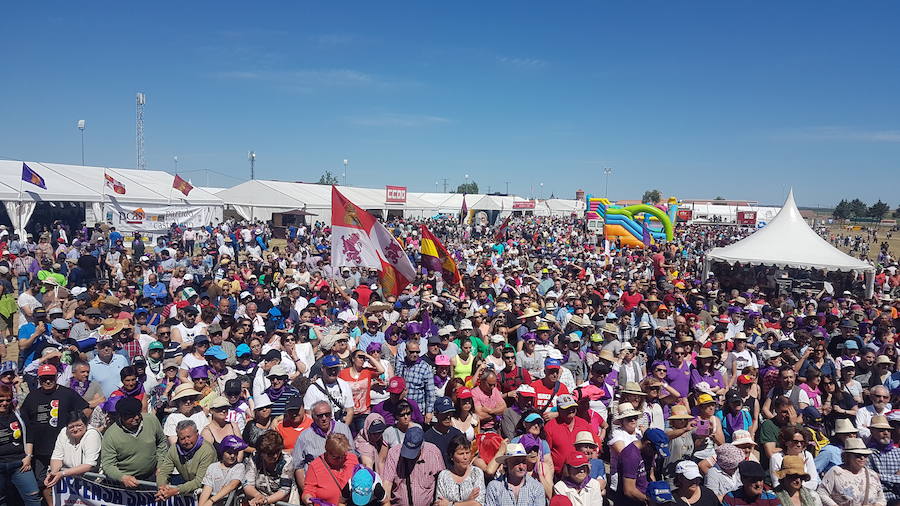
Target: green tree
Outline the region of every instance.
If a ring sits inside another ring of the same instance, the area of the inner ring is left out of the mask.
[[[641,201],[644,203],[651,203],[655,204],[661,201],[662,198],[661,193],[658,189],[649,190],[645,191],[642,197]]]
[[[864,217],[868,216],[869,208],[864,202],[857,198],[850,201],[848,205],[850,217]]]
[[[478,185],[474,180],[472,182],[461,184],[456,188],[456,193],[475,194],[479,194],[479,189]]]
[[[850,217],[850,213],[849,204],[846,199],[842,199],[836,206],[833,212],[833,218],[838,219],[846,219]]]
[[[327,185],[334,185],[339,184],[338,178],[333,174],[330,171],[326,170],[323,175],[319,178],[318,184]]]
[[[718,201],[727,200],[724,197],[720,196],[716,196],[714,199],[714,200]]]
[[[879,199],[876,203],[869,207],[868,211],[868,215],[874,218],[881,219],[890,211],[889,205],[883,202]]]
[[[894,210],[893,215],[893,217],[896,218],[900,218],[900,206],[899,206]]]

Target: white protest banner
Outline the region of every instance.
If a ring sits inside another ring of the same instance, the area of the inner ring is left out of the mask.
[[[181,495],[170,498],[165,501],[156,501],[155,496],[155,491],[144,491],[128,490],[100,484],[77,477],[65,477],[53,487],[53,506],[143,506],[147,505],[160,506],[196,506],[196,498],[192,495]]]
[[[138,232],[149,234],[166,234],[173,222],[185,227],[199,227],[214,223],[219,223],[222,219],[222,209],[218,207],[183,205],[162,206],[150,205],[130,205],[126,203],[112,202],[107,202],[104,206],[105,221],[112,223],[118,231],[123,233]]]

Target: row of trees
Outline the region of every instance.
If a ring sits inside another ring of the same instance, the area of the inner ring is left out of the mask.
[[[889,205],[879,200],[870,206],[861,200],[857,198],[850,201],[843,199],[836,206],[833,212],[834,219],[865,218],[883,219],[891,211]],[[900,205],[892,212],[895,218],[900,217]]]

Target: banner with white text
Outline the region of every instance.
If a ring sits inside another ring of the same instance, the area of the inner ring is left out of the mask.
[[[192,506],[196,506],[196,498],[192,495],[175,496],[165,501],[156,501],[155,496],[155,491],[147,491],[127,490],[97,483],[77,477],[66,477],[55,485],[53,491],[53,506]]]
[[[181,226],[197,228],[208,224],[221,222],[223,215],[222,207],[183,205],[139,205],[116,202],[105,202],[103,212],[104,220],[116,227],[117,231],[124,233],[139,232],[147,234],[166,234],[173,222]]]

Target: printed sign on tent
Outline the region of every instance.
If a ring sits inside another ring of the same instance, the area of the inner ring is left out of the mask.
[[[407,187],[403,186],[394,186],[386,185],[386,203],[405,203],[407,199]]]
[[[156,490],[146,491],[126,490],[96,483],[78,477],[65,477],[53,487],[53,506],[120,506],[150,505],[161,506],[196,506],[196,498],[192,495],[181,495],[170,498],[165,501],[156,501],[155,496]]]
[[[139,232],[149,234],[160,234],[168,232],[170,226],[175,223],[184,227],[192,227],[196,228],[221,221],[221,210],[215,207],[205,206],[175,205],[171,206],[135,205],[116,202],[104,204],[104,214],[106,221],[111,222],[119,232],[127,233],[132,232]]]

